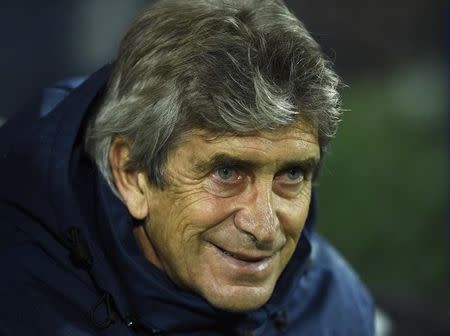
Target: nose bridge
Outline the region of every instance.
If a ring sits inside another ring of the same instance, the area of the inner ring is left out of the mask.
[[[241,230],[252,236],[258,243],[271,243],[276,240],[280,224],[274,206],[273,200],[272,183],[268,181],[261,181],[261,183],[255,184],[251,188],[243,201],[242,206],[235,215],[235,225]]]

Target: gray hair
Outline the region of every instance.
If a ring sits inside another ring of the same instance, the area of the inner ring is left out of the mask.
[[[130,156],[127,168],[143,170],[148,174],[149,180],[160,188],[164,187],[164,168],[169,151],[181,143],[183,135],[193,129],[205,129],[219,134],[230,132],[241,134],[264,129],[272,129],[291,124],[301,118],[308,121],[317,131],[322,154],[335,133],[340,116],[339,80],[318,46],[302,24],[286,7],[281,0],[167,0],[158,2],[143,12],[135,21],[122,41],[103,99],[96,113],[88,123],[85,146],[103,175],[116,193],[109,163],[109,150],[113,139],[118,136],[126,138],[130,146]]]

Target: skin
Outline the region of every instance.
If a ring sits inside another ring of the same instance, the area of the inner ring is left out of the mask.
[[[138,219],[143,220],[145,224],[135,229],[136,239],[148,260],[163,271],[180,287],[198,293],[214,306],[225,310],[239,312],[257,309],[266,303],[271,295],[278,279],[294,252],[307,216],[311,195],[311,181],[314,169],[321,156],[316,131],[303,122],[274,130],[257,132],[243,136],[229,135],[213,136],[202,130],[193,131],[186,137],[186,141],[170,152],[166,167],[167,186],[162,190],[151,184],[143,172],[124,170],[130,152],[127,143],[123,138],[116,138],[111,147],[110,160],[116,185],[131,215]]]

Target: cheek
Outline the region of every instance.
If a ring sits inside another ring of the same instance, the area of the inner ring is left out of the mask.
[[[282,229],[287,239],[285,247],[281,253],[281,260],[282,270],[286,266],[295,250],[306,221],[309,209],[310,199],[310,194],[307,194],[293,202],[285,202],[284,206],[281,209],[278,216],[281,224]]]
[[[156,206],[152,207],[148,224],[149,235],[153,237],[152,244],[157,252],[164,271],[177,283],[183,287],[187,285],[200,274],[207,273],[203,268],[201,261],[209,256],[203,254],[204,250],[204,234],[227,219],[232,212],[232,205],[230,199],[220,199],[203,192],[196,192],[182,195],[165,195],[164,201],[160,200]]]
[[[282,200],[279,209],[278,216],[283,230],[287,236],[293,238],[296,242],[300,236],[302,230],[306,221],[309,209],[310,201],[310,190],[307,190],[298,198],[294,200]]]
[[[228,199],[220,199],[200,189],[182,193],[180,192],[172,192],[162,196],[157,204],[150,204],[150,224],[153,230],[159,231],[158,235],[172,245],[189,243],[189,241],[194,240],[205,231],[225,220],[229,216],[232,211],[232,202]]]
[[[195,239],[217,226],[227,221],[233,214],[235,207],[231,199],[221,199],[208,194],[206,194],[196,201],[190,204],[181,211],[179,217],[179,221],[186,231],[185,236]]]

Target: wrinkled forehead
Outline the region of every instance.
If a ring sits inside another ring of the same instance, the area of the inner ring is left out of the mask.
[[[234,137],[238,139],[241,138],[260,138],[274,141],[286,139],[288,138],[294,140],[296,139],[309,142],[313,144],[318,144],[318,128],[311,122],[304,118],[293,123],[288,125],[283,125],[269,129],[263,129],[244,132],[237,132],[203,129],[193,129],[188,135],[194,135],[202,137],[205,141],[212,142],[219,142],[227,138]]]
[[[317,130],[308,123],[299,122],[294,124],[273,129],[266,129],[244,133],[240,132],[214,132],[210,130],[198,129],[192,130],[186,135],[182,145],[178,148],[187,155],[190,153],[191,157],[208,157],[220,154],[227,157],[233,157],[241,159],[253,159],[257,161],[278,161],[294,159],[301,160],[310,159],[317,162],[320,161],[320,147],[318,141]]]

